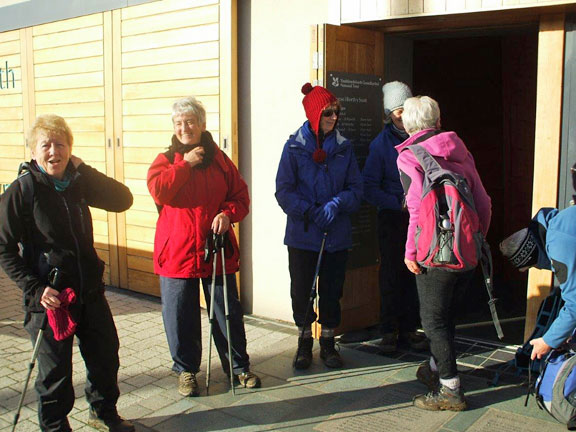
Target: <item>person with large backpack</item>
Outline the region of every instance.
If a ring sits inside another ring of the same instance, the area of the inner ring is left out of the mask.
[[[479,239],[487,233],[491,217],[491,200],[486,192],[475,166],[474,160],[464,143],[454,132],[440,131],[440,111],[437,101],[424,95],[407,99],[404,103],[403,124],[410,137],[396,148],[399,153],[398,166],[410,216],[404,261],[408,269],[415,274],[420,304],[420,312],[423,328],[430,341],[431,359],[420,365],[417,371],[417,379],[429,388],[429,393],[414,397],[414,405],[420,409],[462,411],[467,406],[458,375],[454,342],[456,310],[465,295],[466,289],[479,261],[475,245]],[[428,165],[438,165],[453,182],[451,187],[430,179],[429,170],[422,166],[420,159]],[[446,219],[438,221],[438,216],[444,214]]]
[[[81,354],[87,369],[85,393],[88,404],[88,425],[99,429],[114,432],[131,432],[135,430],[133,424],[119,416],[116,405],[120,394],[117,380],[119,367],[119,341],[112,314],[105,295],[103,276],[105,264],[98,256],[94,244],[93,225],[90,207],[112,212],[123,212],[132,206],[133,196],[126,186],[91,167],[73,154],[73,134],[65,120],[57,115],[45,114],[36,118],[28,137],[32,160],[22,164],[19,178],[9,186],[0,201],[0,264],[6,273],[23,291],[25,315],[24,326],[37,349],[38,372],[35,384],[38,401],[39,430],[49,432],[64,432],[72,430],[68,418],[76,399],[72,380],[74,333],[78,340]]]

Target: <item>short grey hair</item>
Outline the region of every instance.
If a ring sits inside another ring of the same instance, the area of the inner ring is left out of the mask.
[[[194,96],[189,96],[175,101],[172,107],[172,121],[176,116],[188,113],[195,115],[201,125],[206,124],[206,112],[201,102],[197,100]]]
[[[411,135],[425,129],[436,128],[440,117],[440,111],[438,103],[433,99],[427,96],[415,96],[417,97],[408,98],[404,103],[404,110],[402,115],[402,119],[406,132]]]

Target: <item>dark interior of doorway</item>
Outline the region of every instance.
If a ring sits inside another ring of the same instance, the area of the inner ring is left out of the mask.
[[[493,214],[488,239],[492,249],[494,261],[494,286],[499,301],[497,305],[505,335],[504,342],[518,344],[523,342],[527,279],[527,274],[515,271],[503,260],[498,249],[499,242],[509,234],[527,225],[531,217],[536,99],[537,51],[537,30],[531,28],[492,31],[479,31],[449,35],[420,35],[413,39],[412,77],[414,94],[428,95],[437,100],[440,106],[443,129],[455,131],[462,138],[473,155],[483,182],[492,200]],[[487,295],[482,281],[481,272],[477,271],[475,283],[471,286],[458,321],[458,335],[497,341],[487,302]]]

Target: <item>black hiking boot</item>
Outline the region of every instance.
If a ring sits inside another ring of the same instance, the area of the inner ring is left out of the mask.
[[[326,367],[333,368],[340,368],[344,365],[341,357],[335,348],[335,342],[334,337],[320,337],[320,345],[321,349],[320,352],[320,356],[324,363]]]
[[[456,390],[452,390],[442,384],[438,390],[432,391],[427,394],[416,396],[413,401],[414,406],[421,409],[433,411],[447,410],[452,411],[464,411],[468,407],[462,391],[460,387]]]
[[[298,342],[298,349],[294,359],[293,366],[296,369],[301,370],[308,369],[311,365],[313,354],[312,356],[313,341],[313,337],[305,337],[303,338],[299,337]]]

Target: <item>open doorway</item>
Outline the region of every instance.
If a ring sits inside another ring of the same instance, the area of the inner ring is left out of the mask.
[[[428,95],[439,101],[443,129],[455,131],[464,141],[475,159],[477,167],[488,193],[492,197],[493,213],[488,240],[492,248],[494,263],[494,287],[499,301],[497,305],[507,343],[522,343],[526,308],[527,274],[515,271],[501,258],[498,248],[499,242],[510,233],[525,226],[531,217],[536,106],[536,91],[538,31],[535,27],[462,31],[449,34],[423,34],[386,37],[386,81],[398,79],[410,83],[415,94]],[[458,334],[490,340],[497,340],[487,304],[487,295],[479,270],[475,284],[471,288],[459,322]]]

